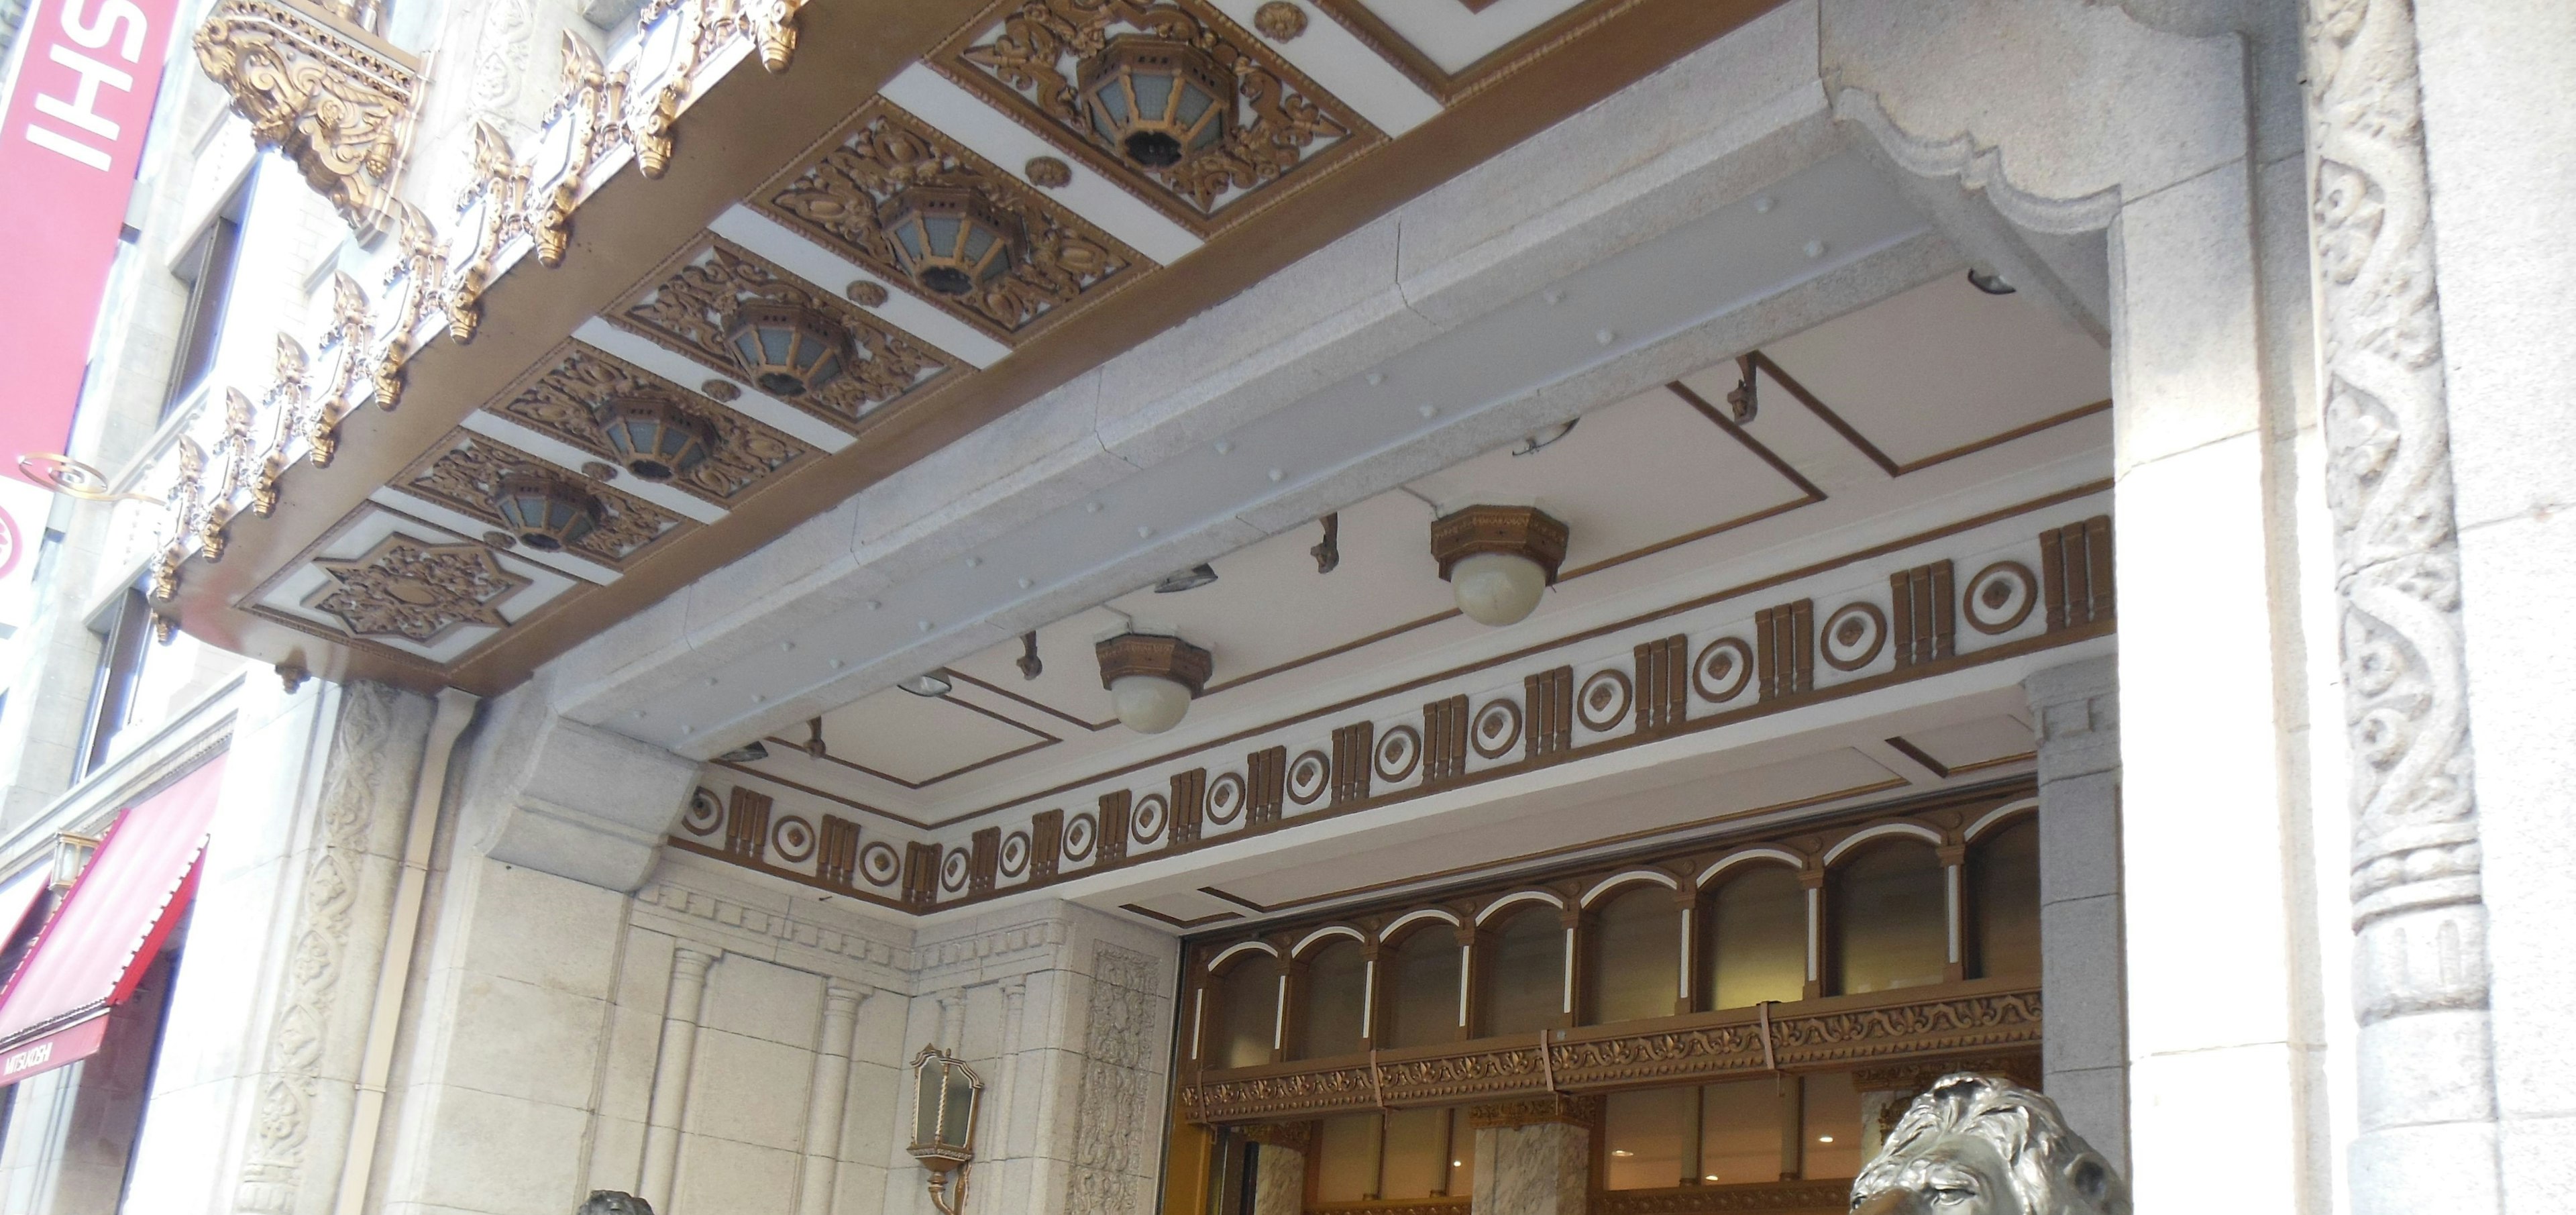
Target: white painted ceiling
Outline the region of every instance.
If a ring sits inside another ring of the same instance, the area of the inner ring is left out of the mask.
[[[1042,675],[1023,678],[1016,639],[944,665],[955,691],[938,699],[886,688],[821,716],[824,757],[805,754],[806,729],[774,732],[768,758],[736,768],[816,796],[927,828],[1281,711],[1377,686],[1389,667],[1507,649],[1586,605],[1659,596],[1803,548],[1825,553],[1862,522],[1927,511],[1928,503],[2047,465],[2106,475],[2109,436],[2107,399],[2107,354],[2095,340],[2021,296],[1987,296],[1953,273],[1774,344],[1764,352],[1869,444],[1902,465],[2039,426],[2005,442],[1893,476],[1767,374],[1756,384],[1760,410],[1740,441],[1681,392],[1659,387],[1592,412],[1559,441],[1530,454],[1491,450],[1339,511],[1340,566],[1321,574],[1311,553],[1322,527],[1297,526],[1213,560],[1217,583],[1170,595],[1142,588],[1037,629]],[[1567,575],[1530,623],[1489,631],[1456,616],[1427,550],[1434,512],[1480,502],[1535,503],[1571,525]],[[1148,740],[1116,726],[1090,647],[1131,624],[1177,632],[1215,655],[1210,690],[1175,734]],[[1706,804],[1740,809],[1928,775],[1875,741],[1868,752],[1840,745],[1756,764]],[[1983,703],[1914,720],[1905,739],[1945,769],[1966,769],[2028,751],[2027,725]],[[1539,822],[1478,841],[1488,860],[1561,844],[1565,826]],[[1733,361],[1684,377],[1681,386],[1721,413],[1738,371]],[[1670,821],[1671,805],[1582,819],[1587,837]],[[957,573],[1003,581],[1017,576],[1011,557],[996,553]],[[1334,860],[1338,880],[1366,882],[1367,864]],[[1148,505],[1122,488],[1098,514]],[[1288,876],[1256,901],[1313,883]],[[1098,515],[1067,511],[1064,526],[1082,528]]]

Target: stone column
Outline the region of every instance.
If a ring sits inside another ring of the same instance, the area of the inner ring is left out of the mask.
[[[674,949],[672,975],[650,1100],[645,1137],[641,1196],[658,1212],[670,1210],[681,1139],[681,1130],[707,978],[715,955],[685,946]]]
[[[1301,1215],[1306,1191],[1306,1163],[1311,1151],[1312,1123],[1258,1124],[1245,1128],[1246,1137],[1254,1146],[1254,1189],[1250,1210],[1244,1215]]]
[[[1469,1122],[1475,1129],[1475,1178],[1471,1215],[1584,1215],[1588,1206],[1593,1135],[1602,1114],[1599,1098],[1558,1098],[1470,1108]]]
[[[2333,516],[2349,745],[2359,1134],[2350,1150],[2356,1212],[2498,1212],[2496,1109],[2478,807],[2472,748],[2442,318],[2412,3],[2403,0],[2311,1],[2308,39],[2310,228],[2313,247],[2328,504]]]
[[[2480,896],[2486,917],[2500,1182],[2506,1208],[2518,1213],[2576,1208],[2576,1176],[2565,1165],[2567,1134],[2576,1121],[2576,920],[2576,836],[2566,822],[2576,764],[2575,632],[2567,628],[2567,605],[2576,600],[2576,512],[2576,432],[2576,344],[2538,336],[2576,332],[2576,261],[2564,256],[2564,199],[2576,195],[2576,113],[2562,99],[2576,92],[2576,8],[2547,0],[2416,0],[2417,52],[2438,261],[2445,417],[2454,476],[2469,703],[2477,708],[2475,784]]]
[[[2043,1085],[2077,1133],[2125,1173],[2127,1166],[2128,1086],[2121,897],[2118,700],[2116,659],[2098,658],[2037,672],[2023,682],[2037,734],[2044,1029]]]
[[[796,1215],[830,1215],[835,1190],[857,1012],[870,993],[835,980],[825,981],[821,1036],[811,1083],[802,1164],[802,1178],[797,1200]]]

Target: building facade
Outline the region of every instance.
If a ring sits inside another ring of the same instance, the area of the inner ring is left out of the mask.
[[[668,1215],[1291,1215],[1834,1212],[1906,1100],[1957,1067],[2043,1087],[2151,1211],[2543,1212],[2576,1200],[2553,1150],[2572,1107],[2562,805],[2575,762],[2567,414],[2576,277],[2553,222],[2576,167],[2576,15],[2526,0],[672,0],[211,0],[182,6],[68,452],[30,466],[57,494],[0,710],[0,1212],[562,1215],[609,1191]],[[964,1061],[981,1097],[962,1174],[924,1168],[911,1069],[926,1046]],[[40,2],[19,32],[109,20]]]

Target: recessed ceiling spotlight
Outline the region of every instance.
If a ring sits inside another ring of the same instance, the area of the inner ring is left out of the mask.
[[[1194,567],[1168,575],[1154,584],[1153,591],[1159,594],[1171,594],[1195,589],[1218,581],[1218,575],[1209,564],[1203,563]]]
[[[924,697],[944,697],[953,690],[953,683],[940,672],[928,672],[900,681],[896,686],[913,695]]]
[[[1625,1158],[1633,1157],[1634,1153],[1626,1149],[1614,1149],[1611,1153],[1612,1157]]]
[[[1997,272],[1981,271],[1972,267],[1967,272],[1967,280],[1975,288],[1985,294],[1997,296],[2009,295],[2017,292],[2017,288]]]
[[[721,762],[734,763],[749,763],[764,760],[770,755],[763,742],[755,741],[745,746],[721,754],[717,757]]]

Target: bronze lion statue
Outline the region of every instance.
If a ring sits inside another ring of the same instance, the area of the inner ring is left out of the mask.
[[[1944,1076],[1911,1103],[1877,1155],[1855,1178],[1850,1206],[1855,1215],[2131,1215],[2128,1187],[2109,1163],[2066,1126],[2058,1109],[2046,1096],[1999,1078],[1965,1073]]]

